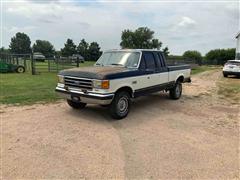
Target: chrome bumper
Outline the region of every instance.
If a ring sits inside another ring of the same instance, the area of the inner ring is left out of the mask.
[[[67,90],[61,87],[59,87],[57,86],[55,90],[59,95],[67,99],[71,99],[70,100],[74,97],[78,97],[80,99],[80,103],[81,102],[89,104],[95,104],[106,105],[110,104],[114,96],[114,94],[101,94],[86,92],[87,93],[73,89],[69,89]]]

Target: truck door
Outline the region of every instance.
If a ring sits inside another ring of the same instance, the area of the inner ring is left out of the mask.
[[[149,51],[144,51],[142,57],[143,55],[143,60],[145,63],[145,75],[142,77],[144,77],[146,86],[149,87],[153,86],[158,85],[158,81],[156,71],[157,73],[158,67],[153,53]]]
[[[164,58],[161,52],[156,52],[154,53],[155,57],[156,61],[157,59],[158,69],[158,80],[159,84],[164,84],[169,82],[169,74],[167,66],[166,66]]]

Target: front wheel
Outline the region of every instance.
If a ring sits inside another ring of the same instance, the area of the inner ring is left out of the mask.
[[[69,106],[75,109],[81,109],[86,108],[84,107],[88,104],[80,102],[75,102],[71,100],[67,99],[67,102]]]
[[[182,91],[182,83],[178,81],[177,83],[176,81],[176,83],[172,89],[170,89],[169,94],[171,99],[179,99],[181,97]]]
[[[111,116],[115,119],[121,119],[125,118],[128,114],[130,109],[131,99],[130,101],[130,96],[128,92],[123,91],[121,92],[116,93],[116,94],[110,106],[110,110]]]

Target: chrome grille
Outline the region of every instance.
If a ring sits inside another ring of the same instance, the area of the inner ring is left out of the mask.
[[[70,77],[66,76],[68,77],[64,77],[64,81],[66,86],[76,88],[90,90],[92,90],[93,86],[93,84],[92,80],[88,79],[74,77]]]

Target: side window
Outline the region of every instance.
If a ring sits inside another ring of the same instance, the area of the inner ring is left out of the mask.
[[[144,52],[143,54],[146,65],[146,69],[153,70],[157,69],[156,68],[156,66],[153,53],[151,52]]]
[[[164,67],[165,67],[165,64],[163,60],[164,58],[162,54],[160,53],[158,53],[158,55],[161,60],[161,66]]]
[[[146,64],[144,59],[143,56],[142,56],[139,68],[141,70],[145,70],[146,68]]]
[[[160,69],[162,66],[160,58],[157,52],[154,52],[155,62],[156,64],[158,69]]]

